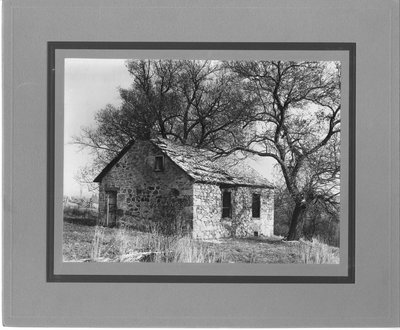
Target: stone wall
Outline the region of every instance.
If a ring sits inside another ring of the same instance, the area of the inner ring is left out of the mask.
[[[164,171],[155,171],[155,157],[163,155],[161,151],[149,141],[137,141],[127,152],[109,171],[102,179],[99,186],[99,222],[105,225],[107,209],[107,192],[116,192],[117,200],[117,221],[133,221],[138,225],[142,224],[144,227],[153,222],[162,219],[177,219],[193,232],[193,237],[202,238],[214,238],[234,236],[240,237],[247,236],[253,236],[255,231],[260,235],[269,236],[273,234],[273,189],[249,187],[222,187],[213,184],[193,183],[190,177],[166,156],[164,156]],[[222,191],[230,191],[232,198],[232,217],[222,219]],[[252,218],[252,193],[260,194],[261,198],[260,218]]]
[[[273,189],[248,187],[239,187],[232,192],[233,208],[233,215],[230,224],[237,237],[250,236],[254,236],[255,231],[260,235],[269,236],[273,235],[274,215],[274,198]],[[252,218],[252,194],[260,194],[260,218]]]
[[[274,202],[273,189],[249,187],[230,187],[222,188],[216,185],[195,183],[193,190],[193,201],[194,205],[193,216],[193,236],[197,238],[209,238],[230,237],[234,236],[239,237],[254,236],[255,231],[259,235],[270,236],[273,234],[274,214]],[[225,191],[231,191],[232,217],[222,218],[222,193]],[[252,218],[252,194],[260,194],[260,199],[261,203],[260,210],[260,218]]]
[[[222,210],[221,188],[217,185],[196,183],[193,186],[193,238],[216,238],[229,236],[229,232],[227,230],[222,224],[221,220]]]
[[[170,207],[181,206],[180,217],[191,227],[193,209],[192,207],[193,203],[192,198],[193,194],[192,183],[188,175],[175,164],[168,157],[164,156],[164,171],[154,171],[155,163],[155,156],[163,156],[162,152],[149,141],[137,141],[127,152],[110,170],[102,179],[99,186],[99,222],[104,224],[107,210],[106,200],[108,191],[116,191],[117,195],[117,221],[122,219],[133,219],[144,224],[151,220],[160,220],[153,217],[165,214],[165,208],[170,206],[165,201],[175,204]]]

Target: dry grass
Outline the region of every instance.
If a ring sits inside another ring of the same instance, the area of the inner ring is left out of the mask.
[[[172,253],[172,257],[171,262],[190,263],[216,263],[227,262],[224,252],[218,250],[215,246],[202,244],[201,241],[195,240],[189,237],[182,237],[175,241],[175,242],[171,249]]]
[[[313,238],[311,242],[302,242],[299,246],[301,257],[302,262],[308,264],[339,264],[339,249],[328,245],[320,241],[316,238]]]
[[[339,250],[320,242],[315,239],[311,242],[286,242],[278,237],[227,238],[216,240],[198,240],[185,236],[166,236],[156,232],[148,233],[125,228],[108,228],[93,226],[86,226],[81,223],[76,224],[69,222],[64,222],[63,260],[68,261],[117,262],[202,263],[339,263]]]

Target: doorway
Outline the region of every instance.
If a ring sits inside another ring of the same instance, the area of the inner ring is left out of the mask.
[[[112,227],[116,225],[117,217],[117,192],[115,191],[109,191],[107,192],[106,193],[106,226],[108,227]]]

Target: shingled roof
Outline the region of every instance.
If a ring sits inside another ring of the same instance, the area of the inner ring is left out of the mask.
[[[237,185],[263,186],[268,187],[274,187],[271,183],[254,169],[249,164],[243,160],[239,160],[232,156],[214,159],[212,153],[204,149],[200,149],[185,145],[178,144],[166,139],[157,138],[150,141],[163,151],[168,157],[191,177],[196,182],[214,183],[218,184]]]
[[[149,140],[157,147],[190,177],[196,182],[243,186],[256,186],[273,188],[272,184],[254,169],[244,160],[239,160],[232,155],[227,157],[213,159],[212,153],[204,149],[200,149],[189,146],[176,143],[167,139],[158,138]],[[122,156],[129,150],[133,143],[130,143],[103,170],[96,178],[93,182],[99,182],[101,179]]]

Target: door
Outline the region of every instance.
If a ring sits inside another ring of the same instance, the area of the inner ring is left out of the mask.
[[[114,226],[116,225],[117,207],[117,192],[113,191],[112,191],[106,193],[107,198],[106,203],[107,208],[106,213],[106,226]]]

